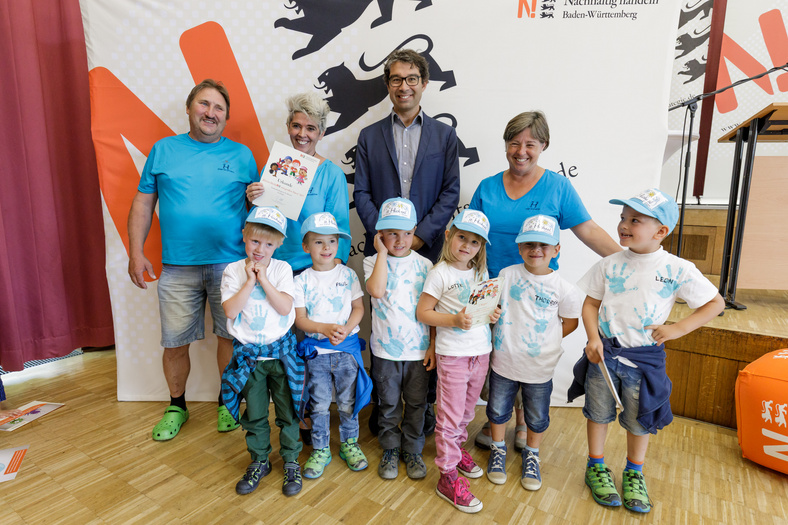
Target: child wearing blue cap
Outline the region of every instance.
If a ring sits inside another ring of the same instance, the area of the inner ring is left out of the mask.
[[[304,363],[296,355],[296,340],[290,329],[294,321],[293,298],[295,294],[292,270],[288,263],[271,258],[284,239],[287,219],[277,208],[255,207],[249,213],[242,233],[247,258],[229,264],[224,270],[221,286],[222,305],[227,317],[227,328],[233,339],[233,356],[222,376],[222,400],[230,412],[246,431],[246,441],[252,460],[242,478],[236,485],[236,492],[241,495],[249,494],[257,488],[259,481],[272,470],[268,457],[271,451],[269,416],[269,399],[273,400],[279,434],[280,450],[285,472],[282,490],[286,496],[299,493],[302,485],[298,457],[303,444],[298,440],[304,384]],[[239,420],[240,401],[246,398],[246,410]]]
[[[311,479],[320,477],[332,458],[329,446],[330,430],[330,407],[332,400],[332,386],[336,393],[336,399],[340,420],[340,456],[354,472],[367,468],[367,460],[357,442],[359,433],[358,412],[370,401],[371,381],[364,368],[361,354],[363,341],[358,338],[359,325],[364,313],[363,292],[355,272],[336,259],[339,238],[350,239],[350,235],[340,230],[333,215],[327,211],[310,215],[301,227],[303,250],[310,255],[313,264],[295,278],[295,291],[296,327],[305,332],[307,336],[299,345],[300,353],[310,358],[308,366],[308,390],[311,409],[313,450],[304,467],[304,476]]]
[[[552,216],[537,215],[524,220],[516,239],[523,262],[503,269],[498,275],[502,279],[501,316],[494,327],[488,404],[486,410],[491,426],[492,441],[487,476],[492,483],[504,484],[507,478],[506,469],[507,448],[504,440],[506,424],[511,417],[515,396],[521,391],[527,429],[526,445],[521,452],[522,462],[520,483],[526,490],[538,490],[542,483],[539,454],[539,447],[548,425],[553,372],[563,352],[561,345],[562,339],[578,327],[584,297],[578,289],[550,268],[550,264],[560,251],[559,224]]]
[[[365,258],[363,264],[367,291],[371,297],[371,316],[372,332],[370,343],[372,354],[372,374],[377,385],[379,414],[378,419],[378,440],[384,452],[378,468],[378,475],[384,479],[395,479],[398,474],[400,457],[406,465],[407,475],[412,479],[422,479],[428,474],[422,455],[425,440],[424,427],[424,415],[427,408],[428,372],[435,367],[434,358],[425,358],[431,340],[429,327],[416,319],[416,306],[432,262],[411,249],[417,221],[415,206],[407,198],[393,198],[385,201],[380,207],[374,240],[376,254]]]
[[[475,414],[475,406],[486,377],[492,348],[490,326],[486,323],[472,327],[472,317],[464,311],[475,283],[488,279],[486,263],[486,245],[489,241],[490,222],[485,214],[476,210],[464,210],[454,219],[446,237],[439,261],[427,276],[417,308],[417,320],[436,328],[436,341],[434,351],[437,357],[437,388],[435,437],[436,445],[436,462],[441,474],[436,490],[437,494],[463,512],[474,513],[482,511],[483,503],[470,492],[467,478],[458,476],[458,471],[470,478],[480,478],[484,473],[462,445],[467,439],[467,426]],[[490,322],[495,324],[500,314],[500,308],[490,315]]]
[[[583,413],[586,418],[589,456],[585,479],[595,501],[604,506],[622,506],[622,496],[617,492],[611,471],[604,463],[604,445],[608,424],[616,419],[616,403],[603,378],[599,363],[604,361],[623,405],[618,422],[627,430],[627,460],[622,479],[623,504],[627,509],[640,513],[650,512],[652,505],[642,473],[649,437],[673,420],[669,398],[672,386],[666,374],[664,343],[687,334],[711,320],[723,310],[724,302],[714,285],[692,264],[663,250],[660,243],[674,228],[678,218],[678,206],[670,196],[657,189],[648,189],[629,199],[613,199],[609,203],[623,205],[618,231],[620,243],[626,249],[603,259],[593,266],[578,284],[586,294],[582,315],[588,338],[585,354],[574,367],[575,380],[569,390],[569,400],[586,393]],[[695,312],[674,324],[664,324],[677,298],[682,299]]]

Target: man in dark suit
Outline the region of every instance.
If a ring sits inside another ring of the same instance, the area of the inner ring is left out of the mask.
[[[412,201],[416,208],[418,220],[412,248],[433,262],[437,261],[443,244],[445,228],[455,213],[460,191],[458,144],[455,129],[425,115],[420,106],[421,96],[428,83],[429,73],[427,61],[414,50],[402,49],[393,52],[388,58],[384,67],[384,78],[393,106],[391,114],[362,130],[358,138],[355,169],[354,199],[357,212],[366,230],[365,255],[375,254],[373,241],[379,208],[387,198],[404,197]]]

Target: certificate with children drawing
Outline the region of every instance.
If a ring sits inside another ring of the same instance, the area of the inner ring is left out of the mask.
[[[38,401],[33,401],[17,409],[23,413],[18,416],[11,416],[4,419],[0,419],[0,431],[12,431],[63,406],[64,404]]]
[[[472,316],[472,328],[481,325],[490,323],[490,316],[498,305],[500,292],[500,278],[494,278],[476,284],[471,290],[468,302],[464,312]]]
[[[297,221],[320,162],[316,157],[310,156],[282,143],[275,142],[266,164],[262,169],[260,182],[264,184],[264,193],[252,202],[257,206],[270,206],[278,208],[287,218]]]

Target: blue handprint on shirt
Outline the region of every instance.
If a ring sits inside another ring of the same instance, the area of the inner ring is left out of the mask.
[[[637,308],[633,309],[638,318],[641,322],[641,326],[630,326],[630,328],[639,332],[643,335],[644,340],[652,340],[648,332],[650,331],[646,327],[653,325],[657,314],[657,305],[655,305],[650,310],[648,306],[644,301],[643,306],[643,315],[641,315]]]
[[[377,340],[386,353],[395,358],[397,358],[401,356],[405,347],[406,341],[403,340],[402,333],[402,327],[398,327],[398,332],[396,338],[392,332],[391,327],[387,327],[388,337],[388,343],[379,338]]]
[[[259,283],[255,283],[255,285],[250,295],[250,298],[258,301],[266,299],[266,293],[262,287]]]
[[[636,272],[633,270],[627,275],[624,274],[628,263],[623,263],[620,269],[616,272],[617,264],[614,264],[612,268],[612,275],[605,274],[610,291],[614,294],[618,294],[639,289],[636,287],[627,289],[625,285],[626,281]]]
[[[522,294],[526,292],[528,285],[524,280],[518,279],[517,282],[512,284],[509,290],[509,296],[514,300],[518,302],[522,300]]]
[[[672,297],[679,288],[691,280],[691,278],[681,282],[681,278],[684,271],[682,266],[675,277],[672,276],[672,268],[670,264],[666,264],[666,276],[663,276],[658,270],[657,273],[658,280],[662,282],[663,287],[657,292],[660,297],[665,298]]]
[[[541,347],[540,343],[537,338],[532,332],[529,331],[525,334],[529,337],[526,338],[526,336],[521,334],[520,337],[522,341],[526,348],[528,355],[532,357],[538,357],[541,353]]]
[[[598,318],[599,328],[605,338],[617,337],[624,334],[620,332],[613,333],[610,326],[612,321],[612,318],[618,315],[614,313],[612,317],[608,318],[607,307],[603,307],[600,311]]]

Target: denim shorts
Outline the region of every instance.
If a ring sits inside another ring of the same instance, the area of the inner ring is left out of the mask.
[[[524,383],[511,380],[504,377],[491,370],[489,378],[489,398],[486,413],[491,423],[498,424],[504,424],[511,418],[514,401],[519,390],[522,394],[523,406],[527,428],[536,433],[541,433],[547,430],[550,421],[549,414],[550,399],[553,387],[552,380],[539,384]]]
[[[613,383],[618,392],[624,408],[619,415],[619,424],[633,435],[639,436],[648,434],[648,432],[637,420],[639,408],[639,395],[642,377],[642,370],[626,365],[615,359],[609,358],[605,360]],[[584,416],[594,422],[601,424],[606,424],[616,420],[616,409],[615,400],[605,381],[598,364],[589,363],[585,384],[586,395],[583,411]]]
[[[227,263],[186,266],[164,264],[158,283],[158,292],[162,332],[161,345],[165,348],[176,348],[204,338],[204,323],[206,298],[209,302],[213,321],[213,333],[220,337],[231,339],[226,327],[226,318],[221,302],[221,283],[222,275]]]

